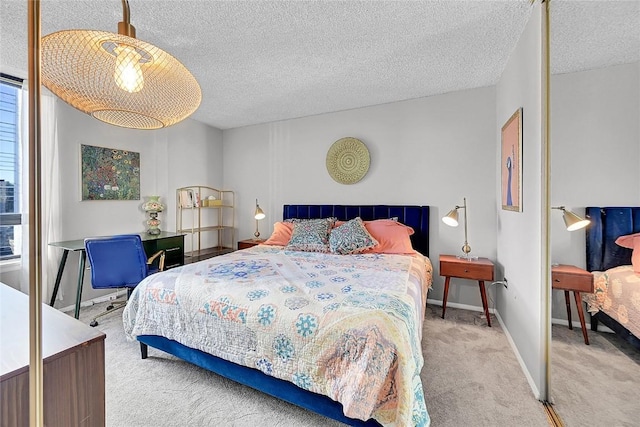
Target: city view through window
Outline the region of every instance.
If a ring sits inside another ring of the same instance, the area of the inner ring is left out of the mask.
[[[6,83],[3,79],[0,83],[0,261],[19,257],[21,246],[21,231],[20,226],[21,222],[20,197],[20,170],[19,166],[20,152],[19,129],[19,99],[21,90],[15,85]]]

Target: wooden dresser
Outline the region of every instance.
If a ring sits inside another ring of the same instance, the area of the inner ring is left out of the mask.
[[[105,334],[43,303],[42,318],[42,333],[44,420],[45,426],[72,426],[101,427],[105,425],[105,379],[104,346]],[[28,296],[0,282],[0,427],[29,426],[29,301]]]

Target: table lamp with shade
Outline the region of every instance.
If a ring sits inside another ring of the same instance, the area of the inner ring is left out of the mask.
[[[468,260],[472,258],[469,254],[471,252],[471,248],[468,243],[467,222],[467,211],[466,198],[463,198],[463,205],[461,206],[456,205],[448,214],[442,217],[442,221],[447,225],[453,227],[457,227],[459,223],[458,218],[458,209],[464,209],[464,243],[462,247],[462,251],[464,255],[460,257]]]
[[[160,221],[158,218],[158,213],[163,211],[165,207],[160,201],[160,196],[148,196],[148,200],[142,205],[142,210],[148,213],[150,218],[146,222],[148,226],[147,233],[151,235],[158,235],[162,232],[159,227],[160,225]]]
[[[254,217],[256,221],[256,230],[254,234],[255,238],[255,240],[258,240],[260,236],[259,228],[259,224],[258,221],[264,219],[266,215],[260,207],[258,203],[258,199],[256,199],[256,206],[255,210]]]

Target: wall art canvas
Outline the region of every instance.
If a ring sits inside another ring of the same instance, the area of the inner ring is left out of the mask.
[[[522,211],[522,160],[521,156],[522,152],[522,108],[519,108],[509,119],[502,128],[501,135],[501,181],[502,203],[502,209],[520,212]]]
[[[140,154],[132,151],[85,145],[81,144],[81,172],[82,200],[140,200]]]

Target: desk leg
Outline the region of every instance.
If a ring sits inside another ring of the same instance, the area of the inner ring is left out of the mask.
[[[56,299],[60,284],[64,269],[68,256],[69,250],[65,249],[63,252],[61,260],[59,266],[57,274],[53,291],[50,302],[50,306],[54,306],[55,300]]]
[[[565,290],[564,292],[566,308],[567,312],[568,324],[569,329],[572,330],[572,320],[571,313],[570,298],[569,291]]]
[[[451,279],[448,275],[445,279],[444,291],[443,298],[443,304],[442,309],[443,307],[442,315],[443,320],[445,316],[445,315],[447,300],[449,288],[450,280]]]
[[[86,251],[80,251],[79,264],[78,280],[77,289],[77,295],[76,300],[74,317],[77,319],[79,318],[82,291],[84,276],[84,272],[86,256]]]
[[[574,295],[578,313],[580,321],[582,331],[585,344],[589,346],[588,334],[586,329],[585,322],[584,313],[581,301],[580,292],[576,291],[574,291]]]
[[[489,314],[485,285],[484,281],[479,281],[479,285],[481,296],[484,311],[487,321],[489,327],[491,327],[490,312]]]

